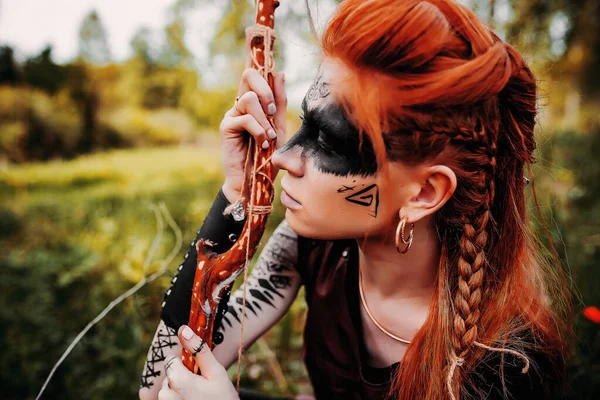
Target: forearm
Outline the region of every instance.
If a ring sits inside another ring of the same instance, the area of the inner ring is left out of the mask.
[[[220,190],[202,226],[197,232],[196,238],[190,243],[190,247],[171,282],[172,286],[166,291],[162,304],[161,319],[170,327],[177,330],[182,325],[188,323],[189,313],[191,302],[192,289],[196,267],[197,253],[196,242],[201,239],[209,240],[215,244],[213,250],[217,253],[223,253],[230,249],[237,239],[243,228],[244,221],[235,221],[231,215],[227,216],[223,215],[225,208],[231,204]]]
[[[164,367],[165,359],[173,355],[177,355],[181,354],[182,349],[177,336],[177,331],[169,327],[161,320],[158,326],[150,348],[147,355],[141,379],[139,394],[140,400],[150,400],[157,399],[161,386],[162,382],[165,377]]]
[[[166,292],[162,307],[161,321],[149,352],[142,378],[140,399],[155,399],[163,379],[164,360],[168,355],[181,352],[176,333],[180,325],[187,324],[191,303],[191,293],[196,266],[196,241],[201,238],[217,242],[216,251],[220,253],[227,251],[234,243],[243,227],[243,222],[236,222],[229,216],[223,216],[223,211],[230,203],[220,191],[203,224],[172,281],[172,285]],[[297,270],[297,236],[284,221],[277,228],[261,253],[247,283],[246,311],[244,321],[244,347],[248,347],[283,316],[295,298],[302,280]],[[227,304],[227,312],[215,337],[215,356],[226,368],[236,360],[238,354],[243,297],[243,288],[239,288],[231,297]],[[171,334],[175,345],[171,346],[163,340],[168,331]]]
[[[141,399],[148,400],[157,398],[164,376],[164,361],[169,355],[180,354],[181,350],[176,333],[180,326],[188,323],[189,312],[191,305],[191,292],[196,266],[197,254],[195,244],[200,238],[210,240],[216,244],[215,251],[222,253],[228,250],[237,239],[243,227],[243,221],[237,222],[230,216],[224,216],[223,212],[230,203],[221,190],[217,195],[213,204],[201,228],[197,231],[196,238],[192,241],[183,261],[178,267],[178,271],[171,281],[171,287],[166,291],[162,304],[161,320],[158,326],[151,346],[149,350],[142,375],[139,394]]]
[[[270,238],[260,255],[247,281],[246,305],[244,317],[243,346],[247,348],[285,315],[295,298],[301,283],[300,275],[297,270],[297,236],[284,221],[278,227]],[[214,350],[215,357],[227,368],[236,360],[240,343],[240,327],[242,318],[244,290],[242,285],[231,297],[228,303],[228,310],[224,317],[220,328],[219,343]]]

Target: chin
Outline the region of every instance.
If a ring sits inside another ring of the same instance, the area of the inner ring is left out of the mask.
[[[297,211],[287,209],[285,214],[285,218],[289,226],[294,232],[300,236],[307,238],[325,240],[329,238],[324,237],[314,225],[308,224],[304,221],[297,215]]]
[[[312,224],[302,219],[300,215],[297,214],[297,211],[286,209],[285,218],[289,226],[294,232],[300,236],[307,238],[319,240],[331,240],[348,239],[354,237],[352,234],[347,233],[345,234],[335,229],[335,228],[339,228],[331,224],[331,220],[329,220],[324,224]]]
[[[312,221],[306,218],[307,214],[304,210],[294,210],[286,209],[285,218],[290,228],[298,235],[307,238],[319,240],[335,240],[371,237],[373,238],[386,237],[394,233],[390,229],[395,229],[395,225],[376,225],[371,223],[363,224],[355,224],[352,226],[341,226],[337,224],[330,218],[321,219]]]

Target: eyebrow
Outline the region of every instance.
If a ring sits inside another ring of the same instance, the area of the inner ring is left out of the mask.
[[[339,136],[339,132],[337,132],[339,127],[336,123],[323,118],[319,118],[321,113],[317,109],[308,110],[308,103],[305,96],[301,104],[301,108],[303,112],[305,121],[313,123],[319,130],[324,132],[335,136]],[[354,128],[354,126],[344,117],[344,121],[347,128]]]

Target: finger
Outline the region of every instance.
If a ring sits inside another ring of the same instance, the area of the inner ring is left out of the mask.
[[[199,368],[203,376],[210,380],[228,379],[227,373],[225,369],[216,359],[213,354],[203,340],[192,331],[192,329],[185,325],[179,328],[178,336],[182,342],[183,347],[195,357],[196,364]]]
[[[256,120],[263,128],[266,132],[269,139],[272,140],[277,138],[277,135],[266,116],[259,101],[258,95],[254,92],[250,91],[251,92],[246,92],[243,96],[239,98],[238,105],[238,109],[241,114],[249,114],[253,116]]]
[[[263,149],[268,148],[267,134],[264,129],[251,114],[247,114],[234,117],[225,118],[221,123],[220,130],[226,139],[232,136],[238,137],[246,131],[250,133],[255,138],[256,142],[261,145]]]
[[[199,381],[205,380],[205,378],[194,374],[185,367],[180,357],[170,357],[165,362],[165,370],[169,387],[173,391],[180,397],[187,398],[188,394],[193,393],[194,391],[195,384]]]
[[[274,95],[267,81],[262,77],[258,71],[252,68],[247,68],[243,73],[238,92],[239,98],[247,92],[252,91],[258,95],[259,101],[264,111],[268,115],[275,115],[277,110]]]
[[[169,387],[169,383],[168,379],[163,380],[163,381],[161,389],[158,394],[158,400],[180,400],[180,397]]]
[[[287,95],[285,89],[285,73],[279,73],[274,75],[274,92],[277,111],[274,117],[274,122],[278,137],[276,148],[280,148],[284,143],[285,139],[286,127],[287,99]]]

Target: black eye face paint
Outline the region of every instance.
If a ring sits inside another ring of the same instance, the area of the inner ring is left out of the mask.
[[[315,162],[315,167],[322,172],[339,176],[355,175],[366,176],[374,176],[377,172],[377,164],[374,150],[368,136],[364,136],[361,144],[359,133],[355,127],[351,124],[344,110],[336,104],[331,103],[319,108],[308,108],[308,102],[323,99],[330,95],[328,83],[321,82],[320,76],[309,90],[302,104],[302,110],[304,114],[302,125],[298,131],[280,151],[284,152],[297,146],[302,148],[302,157],[312,157]]]

